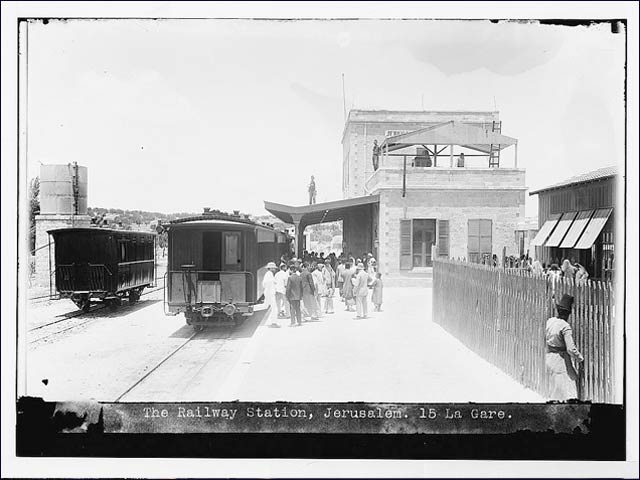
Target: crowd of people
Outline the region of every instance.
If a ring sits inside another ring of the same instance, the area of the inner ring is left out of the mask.
[[[375,258],[369,253],[357,258],[352,255],[319,254],[305,251],[300,258],[287,258],[284,254],[280,259],[279,267],[275,262],[269,262],[262,284],[264,292],[264,303],[270,307],[268,323],[275,328],[280,327],[280,319],[290,319],[290,326],[300,326],[305,321],[315,321],[324,315],[335,314],[335,299],[344,304],[344,310],[357,313],[355,319],[364,319],[368,318],[370,300],[377,312],[381,311],[383,283],[381,274],[378,270]]]
[[[555,280],[561,278],[569,278],[575,280],[576,283],[586,283],[589,278],[589,274],[587,270],[584,266],[572,259],[564,258],[560,263],[557,258],[551,263],[547,264],[531,258],[527,252],[519,257],[511,256],[505,257],[502,267],[512,269],[521,269],[526,271],[535,276],[543,276]],[[485,265],[490,265],[494,267],[501,267],[497,254],[491,256],[487,255],[482,258],[481,263]]]

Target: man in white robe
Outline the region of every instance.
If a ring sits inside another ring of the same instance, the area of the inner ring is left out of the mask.
[[[278,310],[276,302],[276,293],[274,272],[276,272],[277,268],[274,262],[270,262],[266,265],[267,271],[264,276],[262,284],[265,304],[269,309],[267,315],[269,316],[266,323],[273,328],[279,328],[280,326],[278,320]]]

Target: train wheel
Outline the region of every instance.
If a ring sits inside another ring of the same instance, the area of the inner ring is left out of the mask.
[[[87,313],[90,310],[91,304],[89,300],[90,299],[86,299],[81,302],[79,306],[83,312]]]
[[[136,290],[130,290],[128,296],[130,305],[135,303],[139,300],[140,296],[140,293]]]

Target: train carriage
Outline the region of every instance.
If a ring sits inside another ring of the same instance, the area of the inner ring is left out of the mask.
[[[155,233],[94,228],[69,228],[53,230],[48,232],[54,239],[55,251],[55,280],[55,288],[61,298],[70,298],[80,309],[88,310],[92,303],[102,302],[114,309],[126,296],[132,304],[138,300],[144,288],[155,284]]]
[[[283,254],[290,253],[290,240],[287,234],[238,216],[206,213],[202,215],[173,221],[164,227],[168,233],[168,264],[165,282],[165,311],[168,315],[185,314],[187,324],[200,328],[206,325],[219,324],[236,324],[243,316],[251,314],[262,293],[262,282],[268,261],[278,261]]]

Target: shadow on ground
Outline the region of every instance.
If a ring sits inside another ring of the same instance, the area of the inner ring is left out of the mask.
[[[195,337],[193,341],[203,341],[225,338],[232,340],[238,338],[248,338],[253,336],[257,328],[262,324],[266,317],[267,310],[261,310],[253,313],[251,316],[245,317],[243,321],[235,327],[226,325],[214,325],[206,327]],[[169,336],[172,338],[182,338],[186,339],[192,336],[195,332],[194,327],[186,324]]]

